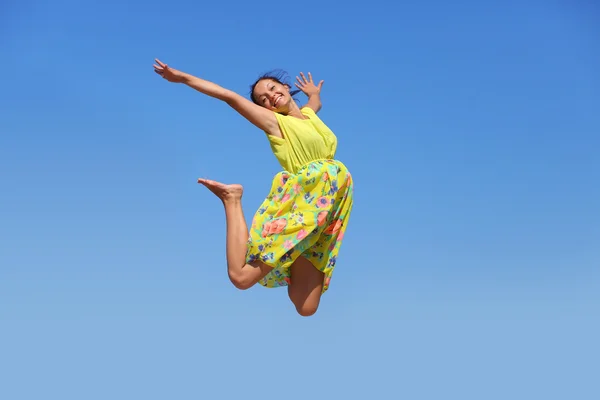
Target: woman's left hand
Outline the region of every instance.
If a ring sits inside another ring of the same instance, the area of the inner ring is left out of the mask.
[[[324,82],[322,79],[317,86],[314,84],[312,76],[310,72],[308,72],[308,81],[305,76],[302,72],[300,73],[302,80],[300,77],[296,77],[297,81],[294,85],[297,87],[304,93],[309,97],[312,95],[319,94],[321,90],[322,86]]]

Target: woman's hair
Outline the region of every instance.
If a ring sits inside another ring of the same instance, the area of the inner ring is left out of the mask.
[[[286,86],[292,88],[291,84],[289,83],[289,79],[288,74],[284,70],[276,69],[263,74],[251,85],[250,93],[250,97],[255,104],[259,104],[254,97],[254,91],[257,84],[262,80],[269,79]],[[290,94],[292,98],[301,91],[299,90],[290,90]],[[293,99],[297,101],[297,99]]]

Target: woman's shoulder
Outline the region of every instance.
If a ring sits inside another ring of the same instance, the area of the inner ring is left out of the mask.
[[[305,106],[300,109],[300,110],[302,114],[309,117],[309,118],[314,116],[318,118],[316,112],[311,108],[307,106]]]

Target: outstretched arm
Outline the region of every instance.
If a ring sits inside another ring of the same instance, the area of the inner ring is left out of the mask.
[[[302,78],[296,77],[297,81],[294,85],[297,87],[304,93],[308,96],[308,103],[304,106],[310,108],[316,113],[321,109],[322,105],[320,97],[320,92],[324,82],[322,79],[317,86],[314,84],[312,76],[310,72],[308,72],[308,81],[302,72],[300,74]]]
[[[159,65],[154,65],[155,72],[170,82],[178,83],[182,83],[202,93],[214,98],[224,101],[250,122],[262,130],[270,134],[281,136],[280,129],[276,118],[273,112],[254,103],[240,95],[228,89],[222,87],[214,83],[172,68],[158,60],[155,62]]]

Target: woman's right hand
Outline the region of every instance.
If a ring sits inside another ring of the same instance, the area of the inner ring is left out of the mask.
[[[163,63],[160,60],[156,59],[155,60],[158,65],[154,64],[153,66],[156,73],[163,77],[165,79],[170,82],[179,83],[183,82],[184,77],[184,73],[180,71],[170,67],[168,65]]]

